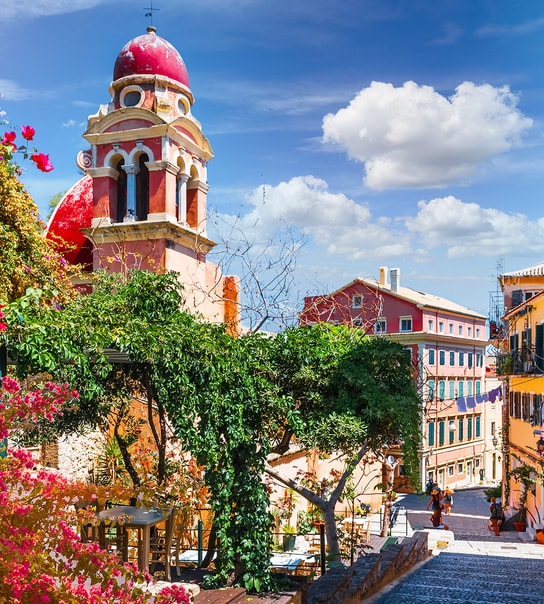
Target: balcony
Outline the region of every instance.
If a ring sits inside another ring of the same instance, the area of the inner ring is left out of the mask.
[[[535,375],[544,373],[544,359],[541,355],[537,355],[534,347],[525,347],[520,349],[514,350],[507,352],[502,352],[497,355],[496,368],[496,374],[499,376],[514,375]]]

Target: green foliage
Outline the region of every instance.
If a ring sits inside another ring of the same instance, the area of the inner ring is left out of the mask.
[[[408,351],[400,344],[381,338],[368,338],[360,330],[325,324],[309,327],[298,327],[287,330],[274,339],[273,372],[281,394],[292,399],[296,413],[286,418],[285,429],[290,430],[308,448],[314,448],[324,453],[339,451],[352,456],[365,442],[369,450],[380,451],[387,447],[402,442],[405,466],[413,476],[417,471],[420,440],[420,403],[413,378]],[[277,437],[277,443],[281,441],[282,434]]]
[[[148,406],[148,426],[154,437],[158,484],[167,477],[166,424],[172,424],[184,450],[191,453],[204,467],[219,547],[215,573],[210,581],[217,585],[241,584],[251,591],[269,590],[274,583],[268,567],[273,536],[269,497],[263,478],[267,457],[274,448],[288,447],[293,440],[325,453],[336,451],[346,454],[348,475],[355,468],[355,454],[362,446],[375,451],[402,441],[407,467],[418,454],[420,410],[407,352],[399,345],[383,339],[369,339],[359,330],[331,326],[297,327],[271,338],[256,334],[233,339],[226,332],[224,326],[207,324],[182,311],[182,289],[176,276],[135,271],[127,278],[119,274],[99,274],[91,294],[68,301],[61,310],[41,304],[42,291],[34,290],[6,309],[9,355],[17,361],[17,370],[22,376],[46,371],[58,381],[69,383],[81,393],[77,408],[65,412],[54,424],[58,434],[112,423],[126,469],[135,485],[141,478],[130,451],[130,432],[120,434],[118,418],[125,418],[130,401],[136,396]]]
[[[13,166],[8,161],[0,161],[0,303],[10,302],[23,295],[28,287],[40,288],[47,293],[47,302],[55,301],[62,303],[73,294],[66,263],[57,251],[55,245],[45,238],[44,225],[40,219],[37,207],[20,181]]]
[[[495,486],[487,487],[483,489],[483,493],[485,498],[488,502],[492,500],[490,499],[493,497],[497,499],[502,497],[502,485],[497,485]]]

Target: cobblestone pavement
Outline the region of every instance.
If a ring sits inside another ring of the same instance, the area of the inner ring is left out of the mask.
[[[488,505],[481,488],[455,492],[452,516],[444,516],[444,520],[454,535],[454,541],[449,543],[447,547],[377,594],[364,602],[370,604],[425,603],[429,602],[494,604],[529,603],[544,603],[544,546],[523,540],[523,535],[512,531],[504,531],[497,537],[487,529]],[[429,513],[425,509],[428,498],[415,495],[403,496],[399,503],[406,508],[409,522],[414,528],[429,528]]]

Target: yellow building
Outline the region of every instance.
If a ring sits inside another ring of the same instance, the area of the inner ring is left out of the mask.
[[[543,509],[544,495],[541,477],[544,459],[544,442],[542,438],[544,431],[542,408],[544,397],[544,263],[529,268],[501,275],[499,281],[504,299],[505,312],[502,325],[497,326],[496,334],[499,353],[497,360],[497,372],[504,382],[507,403],[504,408],[504,425],[502,439],[505,475],[504,498],[515,520],[521,508],[527,508],[526,519],[527,529],[532,535],[544,519]]]

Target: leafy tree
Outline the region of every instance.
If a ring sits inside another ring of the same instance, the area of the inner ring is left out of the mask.
[[[64,260],[53,243],[45,238],[43,223],[40,219],[38,209],[18,178],[19,169],[8,161],[0,160],[0,302],[11,302],[23,295],[28,287],[39,288],[48,292],[49,298],[54,298],[56,302],[62,303],[73,294],[68,269]],[[5,147],[0,146],[0,152],[5,152]]]
[[[334,510],[359,462],[366,456],[379,456],[388,448],[402,443],[405,464],[409,473],[417,473],[417,459],[420,440],[420,402],[414,383],[409,354],[400,344],[381,338],[369,338],[360,330],[325,324],[320,324],[310,327],[300,327],[289,329],[275,337],[272,369],[280,394],[291,399],[297,414],[285,418],[280,428],[274,432],[274,452],[285,453],[295,445],[324,454],[336,452],[344,459],[344,469],[336,484],[326,496],[310,488],[308,480],[298,481],[283,475],[277,469],[267,466],[267,473],[278,481],[297,492],[323,512],[330,555],[339,561],[340,553],[334,517]]]
[[[55,432],[75,431],[113,421],[113,432],[123,456],[124,465],[135,487],[141,487],[142,479],[131,453],[131,443],[122,428],[132,400],[137,397],[147,406],[147,425],[153,436],[157,460],[157,484],[161,486],[167,477],[167,427],[172,422],[185,450],[195,455],[199,463],[204,464],[221,552],[217,563],[217,582],[230,584],[241,583],[257,591],[270,587],[269,556],[271,534],[267,492],[262,482],[269,442],[262,428],[263,414],[274,417],[276,409],[273,388],[265,378],[262,338],[235,340],[226,333],[224,327],[207,324],[180,310],[181,290],[176,274],[163,275],[134,271],[127,280],[120,274],[100,275],[91,294],[75,299],[60,310],[39,304],[37,292],[32,292],[6,309],[10,357],[17,360],[17,370],[22,375],[46,372],[76,387],[81,393],[76,409],[66,411],[55,423]]]

